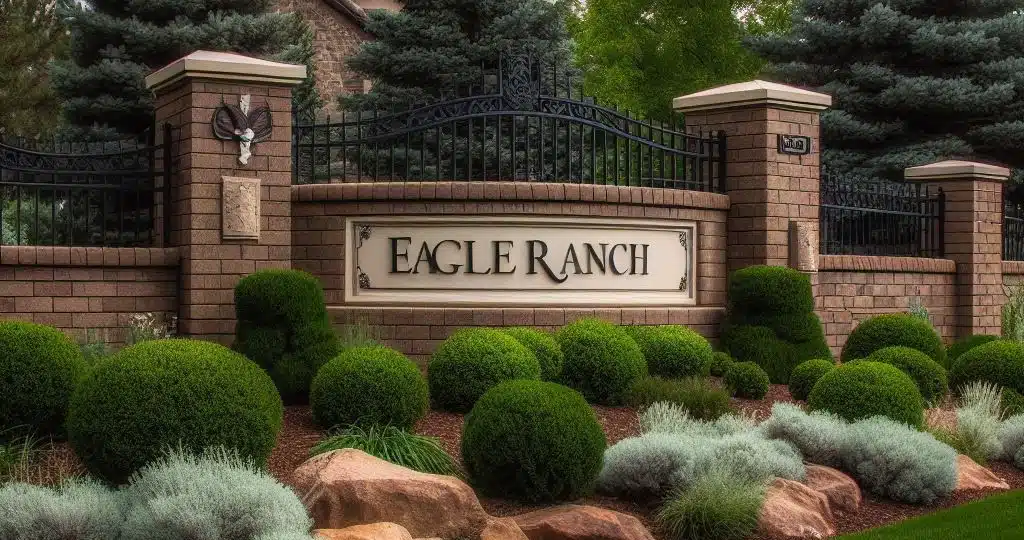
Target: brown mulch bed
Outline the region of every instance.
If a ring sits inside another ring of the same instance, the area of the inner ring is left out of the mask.
[[[291,406],[285,408],[284,423],[268,463],[270,474],[287,485],[292,473],[309,455],[309,450],[324,436],[324,432],[314,424],[308,406]],[[957,505],[993,494],[991,491],[960,492],[931,505],[922,506],[902,504],[866,496],[860,510],[855,513],[836,513],[836,530],[841,534],[867,529]],[[460,455],[461,433],[463,421],[462,415],[431,410],[415,427],[417,433],[438,438],[447,452],[456,457]],[[34,483],[51,484],[64,475],[82,471],[81,465],[65,442],[51,444],[31,477]],[[593,406],[610,445],[635,434],[640,430],[634,409]],[[594,496],[576,502],[607,508],[634,515],[650,528],[657,505],[645,505],[608,497]],[[772,404],[776,402],[794,402],[784,385],[773,385],[764,400],[731,400],[735,407],[762,420],[770,414]],[[542,507],[521,504],[505,500],[482,498],[481,503],[490,514],[503,517],[525,513]],[[989,464],[990,469],[1009,483],[1012,489],[1024,489],[1024,472],[1006,463],[997,462]],[[767,537],[756,540],[772,540]]]

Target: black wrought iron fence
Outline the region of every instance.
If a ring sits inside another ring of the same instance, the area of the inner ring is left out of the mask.
[[[296,184],[392,181],[492,181],[559,182],[657,187],[719,192],[724,190],[726,140],[723,134],[686,133],[679,126],[633,118],[629,114],[598,105],[593,98],[584,97],[573,80],[524,56],[504,58],[496,69],[486,73],[478,85],[437,103],[402,109],[345,112],[318,120],[302,113],[296,116],[293,131],[293,154]]]
[[[1009,201],[1004,202],[1003,225],[1003,229],[1002,233],[1003,239],[1003,260],[1021,261],[1024,260],[1024,205]]]
[[[169,200],[170,150],[170,125],[164,125],[163,145],[155,144],[154,130],[150,130],[136,139],[99,143],[42,144],[16,140],[0,140],[0,243],[7,245],[121,246],[149,246],[156,243],[155,208],[158,200]],[[164,245],[168,244],[169,227],[164,226]],[[164,211],[165,221],[170,213]]]
[[[820,188],[820,232],[821,254],[879,255],[938,258],[943,256],[943,217],[945,197],[941,189],[926,184],[897,182],[880,179],[867,179],[828,173],[822,169]]]

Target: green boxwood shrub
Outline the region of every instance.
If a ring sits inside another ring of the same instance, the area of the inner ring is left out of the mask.
[[[250,358],[269,373],[285,403],[290,404],[307,402],[311,382],[318,369],[340,352],[340,341],[331,326],[325,303],[323,290],[318,279],[310,274],[301,271],[284,269],[269,269],[258,271],[241,279],[235,287],[236,329],[235,341],[232,348]]]
[[[877,350],[892,346],[903,346],[918,350],[926,354],[944,368],[948,368],[946,352],[940,338],[929,322],[909,314],[895,313],[868,318],[856,326],[849,336],[842,350],[841,359],[844,363],[866,358]]]
[[[1010,388],[1003,388],[1001,391],[1001,398],[1000,405],[1004,416],[1007,417],[1024,414],[1024,395]]]
[[[623,328],[598,319],[590,318],[576,321],[563,327],[555,336],[566,358],[561,380],[564,384],[581,392],[588,402],[609,405],[622,404],[634,383],[649,373],[641,348]]]
[[[823,359],[813,359],[804,362],[795,367],[791,375],[788,387],[791,395],[794,399],[801,400],[806,400],[813,387],[822,376],[836,367],[834,361]]]
[[[933,403],[945,396],[948,392],[947,374],[945,369],[921,351],[907,347],[893,346],[876,350],[866,359],[872,361],[886,363],[896,367],[911,377],[917,386],[926,404]]]
[[[708,376],[713,356],[712,347],[702,335],[686,327],[677,325],[663,325],[659,326],[636,326],[626,327],[627,331],[640,347],[651,375],[677,379],[679,378]]]
[[[720,377],[723,376],[728,367],[733,363],[733,360],[728,353],[719,351],[714,353],[712,359],[709,371],[712,376]]]
[[[180,446],[186,450],[197,452],[211,446],[223,446],[260,465],[264,464],[272,449],[282,422],[283,410],[281,399],[267,373],[245,357],[215,343],[195,340],[170,339],[143,342],[123,349],[92,369],[73,393],[67,419],[69,442],[90,473],[114,483],[121,483],[141,467],[160,456],[166,448]]]
[[[729,277],[728,288],[728,311],[747,314],[805,314],[813,311],[813,295],[810,280],[808,276],[794,269],[785,267],[754,265],[736,271]]]
[[[964,353],[976,347],[990,342],[999,340],[1000,336],[990,335],[972,335],[957,341],[947,347],[947,361],[950,370],[955,365],[955,361]]]
[[[312,383],[310,393],[310,405],[314,421],[324,429],[352,425],[390,425],[409,430],[425,413],[429,405],[427,383],[416,364],[397,351],[383,346],[370,346],[349,349],[320,368]]]
[[[895,367],[884,363],[861,360],[838,366],[820,378],[813,388],[808,398],[808,409],[812,411],[828,411],[848,420],[853,421],[881,415],[917,428],[922,425],[924,405],[922,397],[913,379]]]
[[[513,379],[540,379],[540,366],[534,354],[524,345],[507,333],[499,330],[480,328],[469,328],[455,332],[437,348],[428,364],[427,373],[430,396],[433,404],[440,409],[455,412],[465,412],[470,410],[479,397],[492,387],[501,382]]]
[[[483,395],[466,418],[462,441],[463,461],[472,483],[488,495],[532,502],[572,501],[590,491],[600,471],[606,444],[605,436],[594,412],[579,393],[555,383],[523,380],[514,380],[499,384]]]
[[[951,388],[959,392],[963,386],[976,381],[985,381],[1024,394],[1024,345],[1013,341],[999,340],[980,345],[962,354],[949,374]]]
[[[727,370],[722,381],[730,391],[731,395],[746,399],[761,399],[766,395],[770,385],[768,374],[754,362],[734,362]]]
[[[561,374],[564,363],[564,355],[554,336],[547,332],[532,328],[520,327],[515,327],[503,330],[528,348],[532,350],[540,366],[541,380],[550,381],[557,381]]]
[[[799,363],[794,346],[778,338],[770,328],[759,326],[738,326],[729,328],[724,334],[722,340],[735,362],[752,362],[760,366],[769,376],[771,382],[779,384],[787,384],[793,368]]]
[[[61,435],[70,397],[79,381],[85,374],[87,367],[80,348],[63,333],[51,327],[25,322],[0,322],[0,435],[16,428],[26,429],[40,436],[52,434]]]

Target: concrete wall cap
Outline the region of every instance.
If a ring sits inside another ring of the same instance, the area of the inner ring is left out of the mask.
[[[832,96],[781,84],[760,80],[746,82],[727,85],[675,98],[673,102],[674,109],[683,113],[726,108],[749,105],[774,105],[794,109],[810,111],[820,111],[832,106]]]
[[[196,51],[152,73],[145,78],[147,88],[156,90],[185,78],[199,78],[212,80],[229,81],[237,83],[252,82],[260,82],[287,85],[297,85],[306,78],[306,66],[268,61],[232,53],[208,51]]]
[[[931,181],[939,180],[976,179],[988,179],[1000,181],[1004,181],[1009,178],[1010,172],[1008,168],[995,165],[966,161],[947,160],[930,164],[907,168],[904,172],[904,178],[908,180]]]

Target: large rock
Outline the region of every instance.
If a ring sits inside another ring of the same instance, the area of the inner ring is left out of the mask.
[[[629,515],[597,507],[573,505],[565,505],[557,507],[545,509],[521,515],[514,518],[519,527],[529,540],[653,540],[652,535],[637,518]]]
[[[324,540],[412,540],[412,536],[407,529],[397,524],[387,522],[353,526],[341,529],[318,529],[313,531],[313,537]]]
[[[303,463],[294,473],[292,483],[313,519],[316,527],[322,529],[340,529],[356,525],[389,522],[403,526],[415,538],[435,537],[446,538],[478,538],[488,518],[474,492],[467,484],[453,477],[421,473],[387,462],[355,449],[344,449],[319,455]]]
[[[1009,484],[988,469],[978,464],[969,457],[965,455],[958,455],[957,468],[957,484],[954,491],[969,490],[1009,490]]]
[[[480,536],[480,540],[529,540],[528,538],[513,518],[500,518],[490,517]]]
[[[853,478],[833,468],[817,465],[807,465],[806,469],[807,473],[805,484],[814,490],[823,493],[828,499],[831,509],[847,512],[857,510],[861,504],[862,498],[861,490]]]
[[[826,495],[798,482],[776,478],[767,491],[764,505],[759,516],[758,529],[760,534],[774,538],[801,539],[826,538],[836,533],[832,524],[833,517]]]

